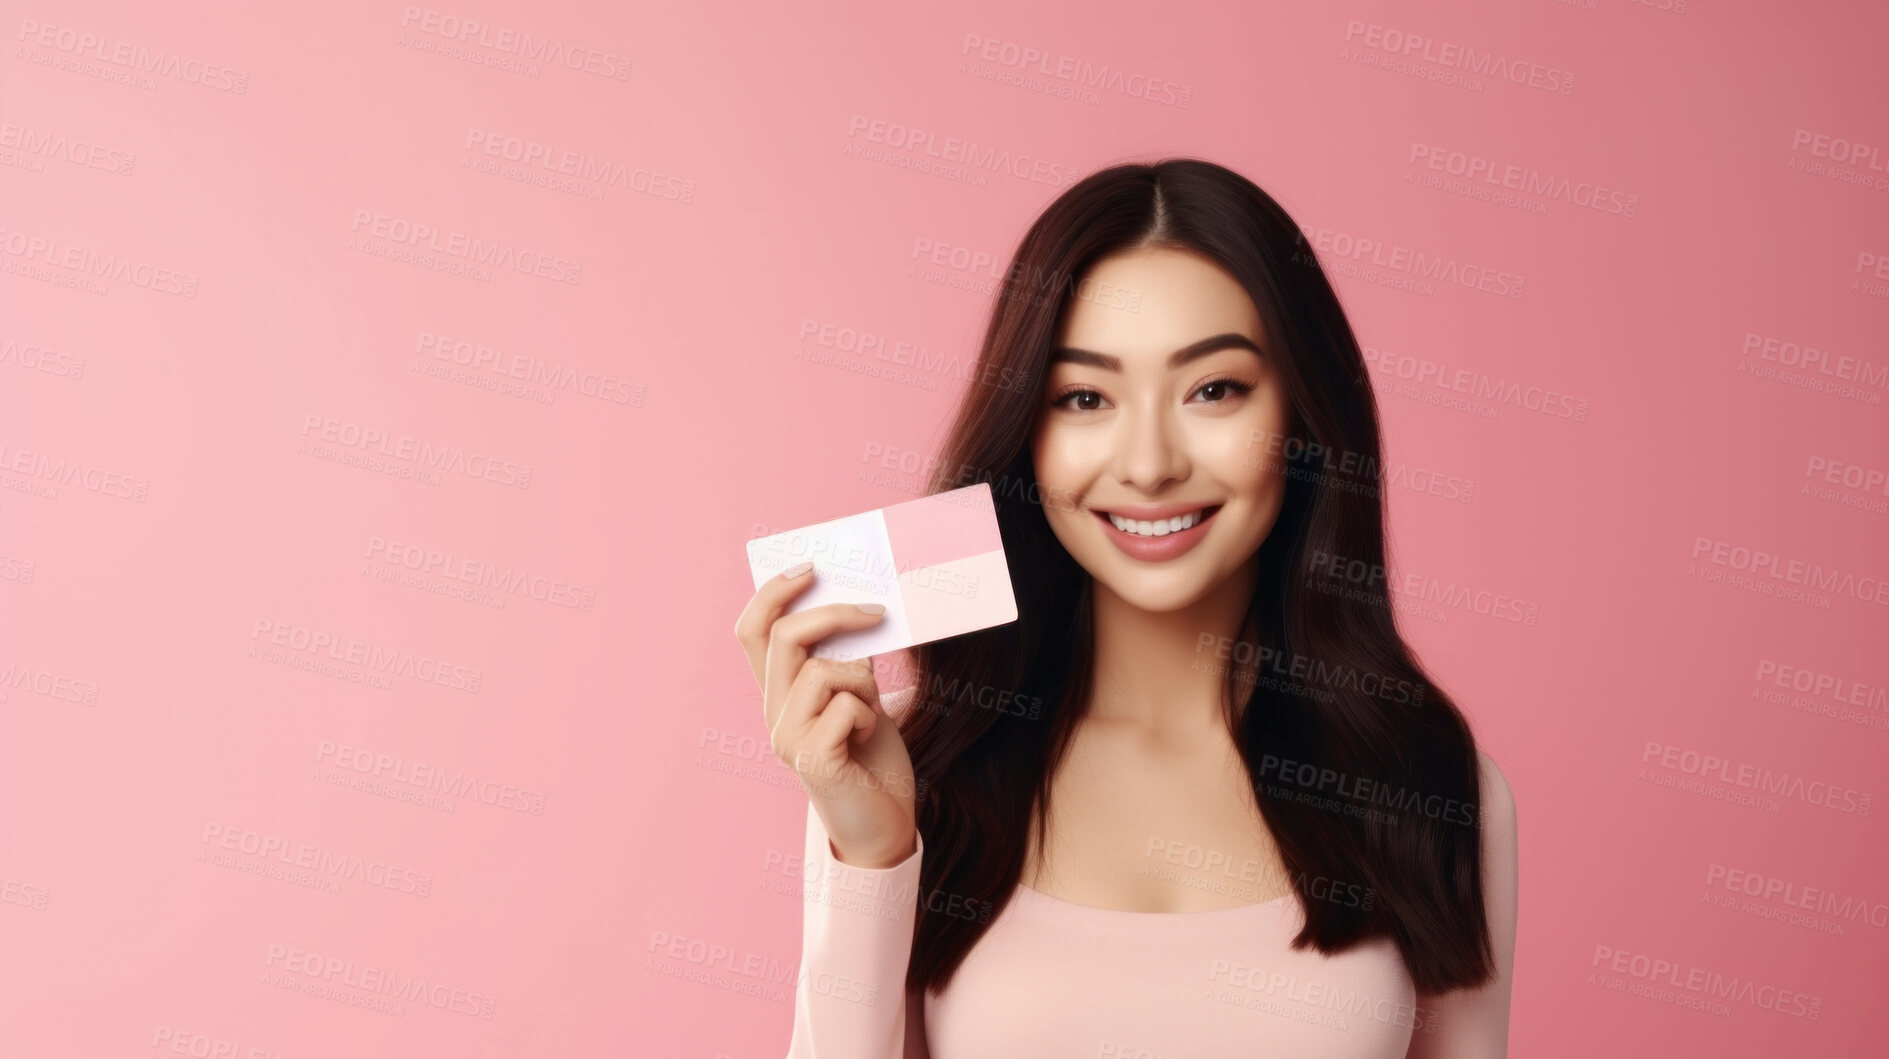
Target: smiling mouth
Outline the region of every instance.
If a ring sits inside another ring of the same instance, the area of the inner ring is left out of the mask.
[[[1125,519],[1107,511],[1095,511],[1096,516],[1105,520],[1118,530],[1133,536],[1155,538],[1190,529],[1210,519],[1223,505],[1216,504],[1177,517],[1155,520],[1137,520]]]

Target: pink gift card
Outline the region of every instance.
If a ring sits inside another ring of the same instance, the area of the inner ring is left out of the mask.
[[[832,603],[880,603],[886,607],[884,619],[874,628],[839,632],[814,645],[811,655],[846,660],[879,654],[1015,621],[1017,610],[989,484],[981,483],[748,541],[747,550],[755,586],[802,561],[813,560],[815,584],[793,600],[788,613]]]

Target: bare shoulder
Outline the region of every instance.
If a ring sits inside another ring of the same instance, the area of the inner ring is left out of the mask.
[[[1485,751],[1478,747],[1480,798],[1480,817],[1485,830],[1493,830],[1505,837],[1512,836],[1516,829],[1516,807],[1512,787],[1497,762]]]

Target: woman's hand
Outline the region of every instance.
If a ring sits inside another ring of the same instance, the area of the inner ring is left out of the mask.
[[[916,850],[915,781],[909,755],[895,722],[883,710],[869,658],[846,662],[810,657],[811,646],[837,632],[870,627],[883,620],[883,614],[865,611],[853,604],[835,603],[787,614],[786,608],[817,576],[810,570],[792,578],[786,570],[759,586],[734,628],[763,693],[764,717],[774,752],[798,774],[841,862],[859,867],[886,868],[904,861]]]

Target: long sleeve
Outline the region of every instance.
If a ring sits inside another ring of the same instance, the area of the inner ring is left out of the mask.
[[[1508,1054],[1508,1034],[1518,907],[1518,828],[1512,789],[1492,759],[1479,752],[1481,795],[1481,840],[1485,908],[1498,975],[1492,983],[1477,989],[1453,991],[1439,996],[1418,996],[1418,1004],[1436,1016],[1433,1028],[1429,1017],[1420,1020],[1405,1056],[1409,1059],[1504,1059]]]
[[[793,1037],[786,1059],[900,1059],[907,1054],[908,997],[904,986],[913,942],[923,848],[922,834],[917,837],[914,852],[899,864],[881,870],[848,865],[838,859],[817,812],[809,802],[807,811],[802,956],[797,980]]]

